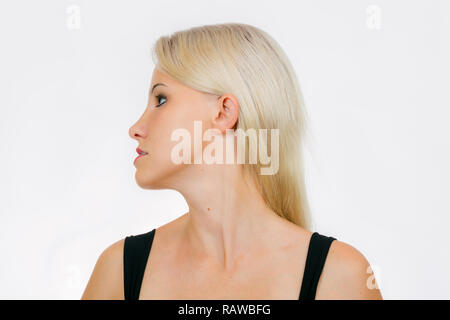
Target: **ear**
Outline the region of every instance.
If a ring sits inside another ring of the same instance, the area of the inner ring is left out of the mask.
[[[226,134],[226,129],[236,129],[239,113],[239,104],[236,98],[231,94],[225,94],[217,98],[215,112],[213,113],[213,117],[212,121],[215,128],[219,129],[222,133]]]

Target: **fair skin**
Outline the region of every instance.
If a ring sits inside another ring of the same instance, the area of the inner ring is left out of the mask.
[[[190,210],[178,218],[156,229],[155,235],[144,275],[139,299],[298,299],[311,232],[279,216],[268,207],[252,179],[243,175],[242,164],[174,164],[170,157],[170,149],[179,142],[170,140],[171,132],[177,128],[187,128],[194,137],[193,120],[201,120],[203,131],[213,127],[224,133],[227,128],[234,128],[239,112],[239,103],[231,93],[219,96],[206,94],[186,86],[171,77],[157,67],[153,73],[151,89],[155,84],[160,83],[150,95],[148,106],[140,118],[129,130],[129,134],[148,155],[137,159],[135,177],[139,186],[145,189],[172,189],[182,193]],[[380,291],[367,287],[369,262],[359,251],[345,242],[334,240],[331,246],[317,288],[316,299],[382,299]],[[123,276],[123,238],[105,249],[99,257],[81,299],[124,299]],[[156,98],[159,94],[165,97]]]

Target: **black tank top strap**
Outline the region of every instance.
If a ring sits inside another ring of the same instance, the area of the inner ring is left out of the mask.
[[[336,240],[336,238],[322,235],[317,232],[314,232],[311,237],[309,244],[303,277],[301,289],[300,291],[299,300],[315,300],[316,291],[320,276],[322,272],[330,246],[333,240]]]
[[[154,237],[155,229],[143,234],[127,236],[124,243],[123,265],[124,267],[124,296],[125,300],[138,300],[144,273]]]

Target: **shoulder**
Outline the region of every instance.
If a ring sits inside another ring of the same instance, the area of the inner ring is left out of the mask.
[[[123,282],[123,253],[125,238],[123,238],[110,245],[99,255],[87,285],[82,296],[81,300],[92,300],[94,299],[99,300],[103,299],[114,300],[118,299],[123,301],[124,297]]]
[[[360,299],[365,300],[382,299],[381,293],[379,289],[373,285],[375,280],[368,261],[362,253],[350,244],[335,239],[331,244],[319,282],[316,293],[316,299],[348,299],[355,300]]]

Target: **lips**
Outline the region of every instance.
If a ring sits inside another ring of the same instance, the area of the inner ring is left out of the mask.
[[[144,155],[148,154],[148,153],[139,148],[137,148],[136,151],[139,155]]]
[[[139,148],[137,148],[136,151],[138,154],[139,155],[135,158],[134,162],[136,165],[136,161],[144,156],[148,154],[148,153]]]

